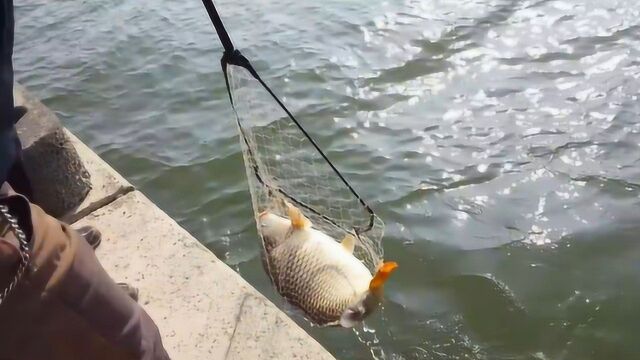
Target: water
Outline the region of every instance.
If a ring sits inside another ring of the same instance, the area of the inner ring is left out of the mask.
[[[640,150],[639,93],[640,5],[636,0],[584,1],[485,0],[325,1],[321,3],[286,0],[217,1],[232,37],[271,85],[302,118],[335,161],[386,222],[385,255],[401,265],[386,289],[386,306],[357,331],[313,328],[291,312],[292,316],[339,359],[635,359],[639,357],[640,247]],[[262,269],[240,148],[219,68],[220,47],[200,1],[179,2],[134,0],[67,2],[21,1],[17,4],[16,76],[58,113],[68,127],[259,290],[290,312],[271,288]]]

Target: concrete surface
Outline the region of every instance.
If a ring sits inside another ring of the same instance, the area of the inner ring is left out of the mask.
[[[181,227],[140,192],[135,190],[128,182],[72,134],[65,130],[65,135],[76,151],[83,166],[90,176],[92,189],[79,206],[63,218],[75,227],[91,224],[99,228],[103,235],[103,240],[97,251],[98,257],[109,274],[117,281],[129,282],[140,289],[139,301],[158,325],[166,348],[173,359],[333,359],[332,355],[285,314]]]
[[[334,359],[329,353],[273,304],[259,293],[139,192],[134,191],[82,219],[76,225],[95,225],[103,232],[103,241],[97,251],[100,261],[116,281],[130,282],[140,290],[140,302],[159,326],[166,347],[173,359]]]
[[[42,104],[39,100],[27,92],[24,87],[17,85],[14,90],[15,104],[27,107],[28,112],[16,125],[17,132],[23,146],[23,157],[25,170],[32,183],[34,191],[34,200],[53,216],[60,217],[76,209],[82,202],[91,189],[91,182],[90,175],[79,158],[75,149],[56,115]]]

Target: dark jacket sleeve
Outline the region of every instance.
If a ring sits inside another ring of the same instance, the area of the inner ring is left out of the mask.
[[[15,119],[13,90],[14,76],[13,65],[12,61],[14,40],[14,21],[13,0],[0,0],[0,183],[4,183],[7,178],[8,173],[16,158],[19,146],[18,138],[14,126]]]

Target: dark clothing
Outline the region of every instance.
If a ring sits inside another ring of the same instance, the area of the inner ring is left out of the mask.
[[[18,148],[13,164],[9,170],[6,180],[16,192],[26,197],[30,202],[34,202],[33,192],[30,181],[23,165],[22,152],[20,148]],[[21,144],[18,142],[18,147]]]
[[[10,207],[10,212],[19,219],[21,228],[25,231],[30,242],[31,262],[35,267],[35,271],[25,273],[19,284],[7,297],[0,307],[0,360],[119,359],[169,360],[162,343],[160,333],[150,316],[118,286],[103,269],[90,246],[74,229],[50,216],[36,205],[30,203],[22,196],[16,193],[5,183],[0,190],[0,203]],[[13,232],[7,230],[6,222],[0,216],[0,243],[8,244],[16,249],[11,255],[0,253],[0,277],[0,290],[12,279],[19,262],[16,255],[18,243]]]
[[[14,21],[13,0],[0,0],[0,183],[5,182],[19,154],[21,147],[14,125],[17,120],[14,109],[13,85],[14,79],[13,65],[12,61],[14,37]]]
[[[29,200],[33,200],[33,196],[31,186],[22,165],[21,144],[14,125],[18,120],[14,105],[13,87],[14,83],[14,75],[12,59],[14,40],[14,19],[13,0],[0,0],[0,185],[7,180],[17,192],[26,196]]]
[[[14,79],[12,61],[14,37],[14,21],[13,0],[1,0],[0,3],[0,115],[0,130],[7,130],[12,124],[12,119],[9,119],[9,115],[13,112],[14,101],[13,96],[13,83]]]

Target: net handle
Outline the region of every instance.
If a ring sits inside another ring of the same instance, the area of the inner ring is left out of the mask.
[[[347,187],[369,214],[369,223],[364,229],[357,227],[353,227],[357,235],[367,232],[373,228],[375,220],[375,215],[373,211],[370,207],[360,196],[333,164],[322,150],[297,120],[269,87],[261,78],[255,70],[248,59],[237,50],[234,46],[214,5],[213,0],[202,0],[212,23],[221,42],[224,48],[224,52],[221,60],[221,64],[225,79],[227,90],[231,104],[235,111],[227,70],[227,65],[231,64],[245,68],[263,87],[292,120],[299,129],[329,165],[334,172]],[[298,201],[289,195],[283,192],[278,189],[280,193],[299,204],[328,220],[328,218]],[[260,182],[271,190],[271,187],[265,184],[262,180],[258,172],[258,165],[252,164],[255,174]],[[247,140],[242,129],[243,137],[246,143]],[[237,117],[241,130],[242,127]],[[335,222],[331,221],[336,226]]]
[[[231,53],[234,51],[234,46],[229,36],[219,15],[212,0],[203,0],[203,3],[211,20],[221,42],[226,52]]]

